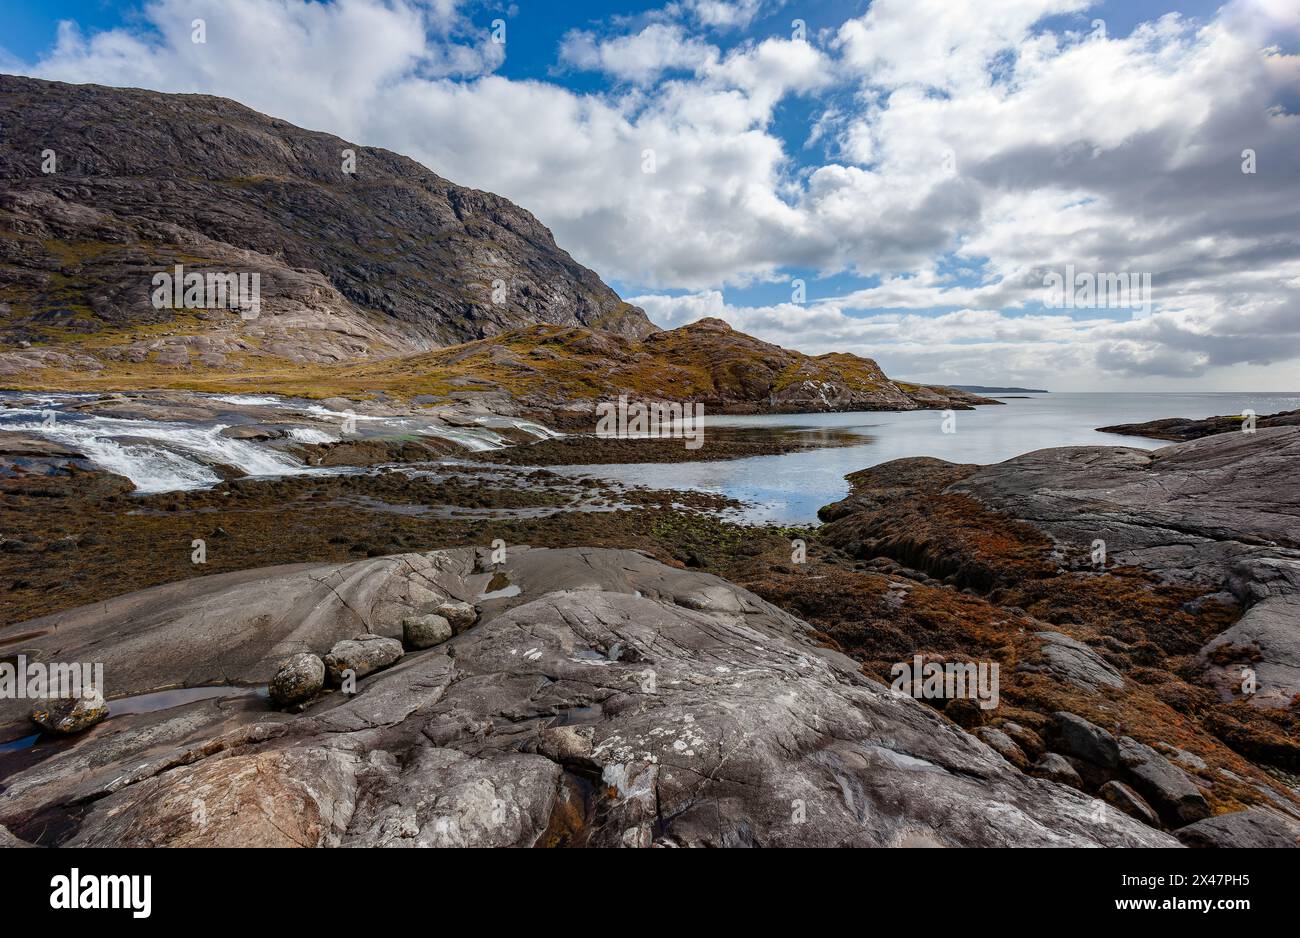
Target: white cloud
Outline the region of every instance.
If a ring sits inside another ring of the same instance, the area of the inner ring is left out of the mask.
[[[765,6],[780,6],[779,2],[765,2],[765,0],[681,0],[681,2],[671,5],[670,9],[691,17],[695,22],[703,26],[716,29],[741,29],[749,26]]]
[[[560,49],[561,59],[576,68],[602,72],[621,80],[642,83],[650,82],[666,71],[681,70],[697,71],[718,58],[720,52],[715,46],[687,35],[681,26],[652,23],[637,33],[602,39],[590,32],[572,31],[565,36]]]

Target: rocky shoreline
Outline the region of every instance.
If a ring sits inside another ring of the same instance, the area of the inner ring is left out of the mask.
[[[10,584],[0,654],[54,657],[91,649],[107,663],[110,717],[83,734],[0,753],[0,826],[20,841],[55,844],[480,845],[1294,845],[1300,832],[1293,626],[1299,550],[1294,496],[1274,483],[1300,453],[1300,429],[1280,428],[1145,451],[1099,447],[1045,450],[985,468],[909,458],[853,475],[850,497],[824,510],[820,529],[753,528],[720,519],[721,503],[667,492],[632,497],[594,484],[589,500],[625,500],[616,511],[575,510],[570,480],[502,465],[432,481],[389,469],[361,475],[232,481],[206,491],[132,497],[108,475],[71,468],[0,482],[5,529],[35,516],[50,534],[0,552],[0,575]],[[403,655],[359,680],[355,696],[332,690],[287,712],[270,706],[264,688],[295,653],[325,658],[340,643],[370,636],[407,642]],[[919,700],[890,691],[892,667],[918,656],[928,662],[994,662],[1001,667],[1000,703],[988,711],[963,700]],[[135,713],[130,700],[176,688],[222,694]],[[429,503],[479,500],[495,509],[489,519],[430,513]],[[0,709],[4,740],[30,733],[24,707]],[[433,629],[445,603],[470,603],[474,622]],[[191,538],[206,537],[207,565],[191,564]],[[476,471],[528,474],[493,484]],[[254,803],[284,804],[272,817],[246,808]],[[1251,695],[1238,688],[1242,668],[1255,672]],[[501,518],[504,505],[541,514]],[[207,822],[194,821],[197,791]]]
[[[1102,432],[1175,441],[1188,441],[1227,432],[1240,432],[1246,419],[1244,415],[1218,416],[1202,419],[1176,418],[1165,418],[1142,423],[1118,425],[1097,428]],[[1300,425],[1300,409],[1256,417],[1255,424],[1257,429]]]

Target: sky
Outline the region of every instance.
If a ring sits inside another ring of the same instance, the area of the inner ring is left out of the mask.
[[[302,126],[406,154],[456,183],[500,193],[536,214],[569,252],[668,329],[711,315],[770,342],[812,353],[848,351],[874,358],[894,377],[926,382],[1032,386],[1064,391],[1300,390],[1300,2],[1296,0],[978,0],[726,0],[515,2],[437,0],[6,0],[0,71],[68,81],[221,95]]]

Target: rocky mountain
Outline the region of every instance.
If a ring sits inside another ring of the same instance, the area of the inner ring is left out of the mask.
[[[625,303],[592,272],[574,262],[530,213],[497,196],[456,186],[405,157],[298,128],[225,99],[0,77],[0,373],[13,388],[114,389],[145,387],[278,390],[311,396],[384,394],[438,398],[498,390],[540,407],[578,405],[620,394],[698,401],[718,411],[796,411],[964,407],[988,401],[963,392],[892,382],[873,361],[844,353],[810,357],[745,336],[714,319],[662,334],[640,310]],[[189,303],[184,277],[226,273],[259,275],[259,307],[216,306],[206,291]],[[156,297],[158,276],[171,275],[178,286]]]
[[[531,214],[499,196],[454,185],[406,157],[293,126],[225,99],[0,76],[0,340],[12,368],[146,363],[232,369],[256,359],[277,358],[291,363],[347,361],[420,351],[488,336],[533,323],[596,327],[636,339],[657,331],[642,311],[625,303],[592,272],[574,261]],[[186,273],[259,273],[261,306],[255,321],[233,309],[156,307],[153,298],[155,274],[173,272],[178,263]]]

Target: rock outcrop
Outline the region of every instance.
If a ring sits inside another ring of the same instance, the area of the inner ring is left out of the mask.
[[[1178,830],[1177,835],[1187,847],[1240,849],[1257,848],[1294,848],[1300,837],[1300,823],[1266,807],[1247,810],[1203,820]]]
[[[1101,432],[1183,442],[1228,432],[1242,432],[1246,419],[1245,415],[1231,416],[1218,416],[1202,419],[1178,418],[1168,418],[1133,424],[1117,425],[1097,428]],[[1258,416],[1254,422],[1255,429],[1300,425],[1300,409],[1269,415]]]
[[[485,553],[466,549],[383,558],[340,566],[303,565],[225,575],[160,587],[24,625],[32,654],[98,654],[113,698],[181,684],[264,682],[294,653],[322,653],[358,633],[396,639],[403,619],[429,613],[450,601],[476,604],[478,621],[439,647],[416,652],[358,682],[355,696],[333,692],[297,715],[273,711],[257,696],[202,700],[160,711],[123,714],[5,774],[0,823],[21,840],[82,845],[451,846],[475,845],[716,846],[787,845],[1174,845],[1173,839],[1080,792],[1028,776],[932,710],[863,676],[854,660],[814,642],[805,623],[715,576],[670,568],[631,551],[517,548],[495,568]],[[518,591],[498,588],[504,576]]]
[[[1017,762],[1013,741],[1036,775],[1077,785],[1171,831],[1256,809],[1300,822],[1300,790],[1289,780],[1299,762],[1297,695],[1300,691],[1300,493],[1288,482],[1300,464],[1300,427],[1278,427],[1251,434],[1224,434],[1150,451],[1100,446],[1040,450],[992,466],[958,466],[927,458],[900,460],[851,475],[852,495],[822,511],[822,542],[858,561],[857,569],[907,575],[914,585],[828,573],[854,610],[845,615],[803,586],[756,586],[760,593],[798,611],[878,675],[913,655],[1001,663],[1001,704],[975,732]],[[1021,745],[1028,727],[1050,751],[1044,757]]]
[[[1287,708],[1300,692],[1300,521],[1300,493],[1294,485],[1278,484],[1300,467],[1300,427],[1281,427],[1249,433],[1221,434],[1148,452],[1125,448],[1074,447],[1037,451],[973,473],[952,488],[1047,534],[1058,544],[1087,554],[1100,541],[1110,565],[1134,565],[1155,572],[1169,582],[1208,584],[1232,594],[1246,609],[1238,622],[1201,649],[1200,660],[1208,681],[1226,698],[1247,698],[1253,706]]]
[[[812,356],[768,343],[737,331],[719,319],[703,319],[677,329],[632,338],[580,327],[532,326],[487,339],[400,360],[359,365],[329,375],[328,382],[350,388],[380,388],[407,396],[450,382],[475,393],[505,393],[533,412],[547,411],[546,422],[566,428],[593,428],[596,405],[626,395],[630,401],[680,401],[703,406],[708,413],[769,413],[943,409],[969,409],[977,405],[998,405],[999,401],[948,388],[907,384],[889,379],[875,361],[843,352]]]

